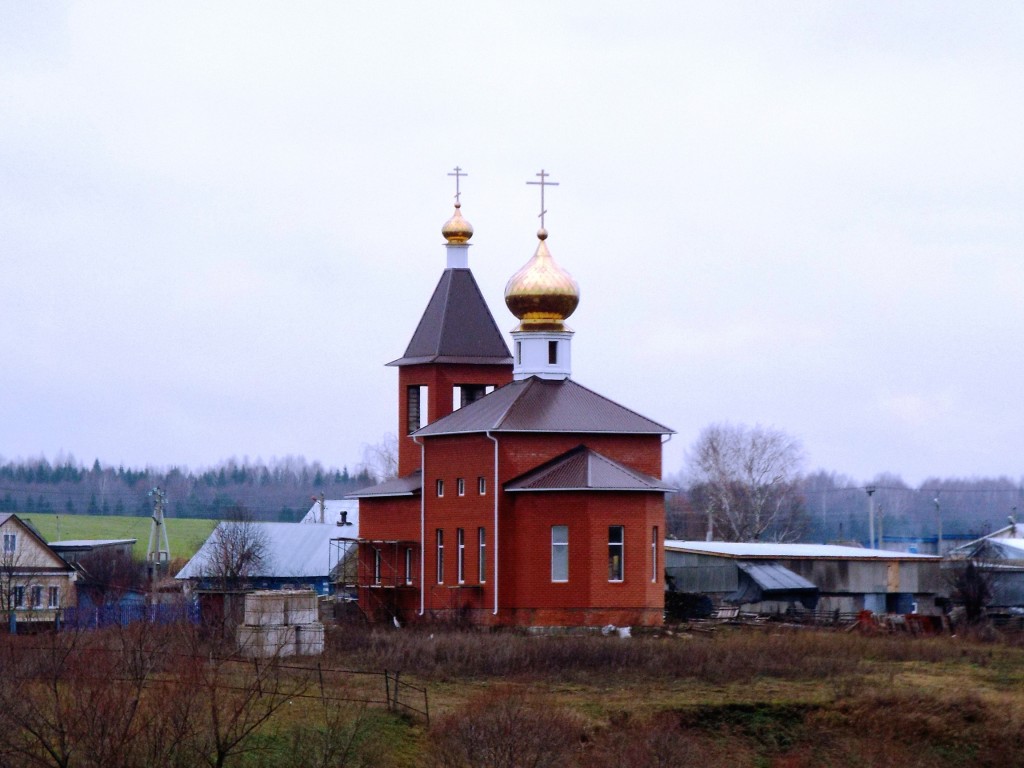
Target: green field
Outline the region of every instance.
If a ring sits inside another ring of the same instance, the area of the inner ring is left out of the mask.
[[[122,539],[133,538],[137,540],[133,552],[137,558],[144,559],[148,545],[151,523],[151,517],[74,515],[45,513],[18,514],[23,519],[30,520],[47,541],[86,539]],[[172,559],[180,557],[190,558],[208,537],[218,521],[209,519],[167,518],[166,523]]]

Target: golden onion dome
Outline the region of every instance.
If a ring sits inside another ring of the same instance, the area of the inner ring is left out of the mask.
[[[460,211],[461,203],[456,202],[454,215],[443,225],[441,232],[449,244],[464,244],[473,236],[473,227],[462,215]]]
[[[575,311],[579,301],[579,286],[568,272],[555,263],[546,244],[547,232],[543,227],[538,232],[539,242],[535,253],[528,263],[510,278],[505,289],[505,301],[509,309],[521,322],[519,329],[559,329],[564,327],[563,321]]]

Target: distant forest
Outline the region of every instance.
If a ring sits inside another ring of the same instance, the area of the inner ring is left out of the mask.
[[[166,493],[168,517],[221,519],[240,509],[259,520],[299,521],[319,494],[335,499],[376,482],[376,477],[363,467],[351,474],[347,468],[330,468],[301,457],[288,457],[264,463],[229,460],[216,467],[193,471],[186,468],[145,469],[105,466],[97,459],[89,468],[70,459],[52,463],[43,458],[0,463],[0,512],[148,516],[154,504],[149,492],[158,486]],[[941,524],[944,537],[976,537],[1007,525],[1009,518],[1024,515],[1024,491],[1021,483],[1007,478],[930,478],[913,488],[896,476],[881,474],[872,481],[878,537],[936,537]],[[868,541],[868,498],[865,484],[835,473],[819,471],[799,479],[805,520],[803,540],[813,542]],[[684,479],[675,478],[682,491],[667,498],[667,531],[678,538],[703,539],[707,528],[703,515],[691,508]]]
[[[167,494],[165,513],[168,517],[221,519],[241,509],[259,521],[299,521],[312,504],[312,497],[340,498],[348,493],[377,482],[365,468],[351,475],[347,469],[328,468],[300,457],[287,457],[268,464],[229,460],[214,468],[197,471],[174,467],[164,470],[105,466],[97,459],[90,468],[68,459],[52,464],[45,459],[0,463],[0,512],[148,516],[153,510],[152,489],[159,487]]]

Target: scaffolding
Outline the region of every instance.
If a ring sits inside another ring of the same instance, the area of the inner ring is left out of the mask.
[[[397,623],[399,617],[401,599],[417,591],[416,580],[411,568],[412,562],[418,562],[420,542],[412,540],[348,538],[338,537],[331,540],[331,577],[337,599],[358,600],[360,611],[368,618],[386,617]],[[369,549],[373,556],[362,557],[361,553]]]

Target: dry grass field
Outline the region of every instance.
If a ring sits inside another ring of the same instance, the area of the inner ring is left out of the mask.
[[[102,765],[116,754],[119,765],[331,766],[540,767],[547,766],[740,766],[1008,766],[1024,764],[1024,651],[1017,638],[874,636],[772,626],[679,629],[626,639],[597,636],[543,636],[451,630],[373,630],[359,625],[330,627],[326,654],[316,659],[288,659],[279,664],[224,659],[225,650],[190,628],[120,630],[86,635],[5,639],[0,662],[10,674],[0,682],[0,765]],[[427,690],[430,719],[384,707],[384,669]],[[68,749],[43,748],[38,734],[60,733]],[[135,721],[126,721],[124,701],[136,701]]]

